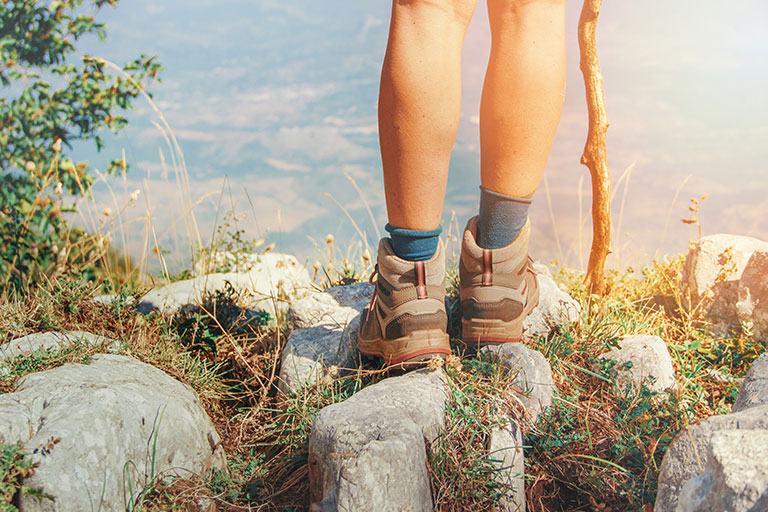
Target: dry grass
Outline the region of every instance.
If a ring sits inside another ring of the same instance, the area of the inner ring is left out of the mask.
[[[524,424],[527,481],[526,500],[530,511],[598,510],[603,511],[648,510],[654,499],[659,466],[667,446],[682,427],[697,419],[729,412],[738,390],[738,380],[764,348],[746,334],[713,337],[700,318],[700,308],[687,314],[678,291],[682,259],[660,261],[640,272],[609,277],[610,293],[601,299],[584,295],[579,273],[562,272],[557,276],[584,305],[581,324],[526,343],[542,352],[551,363],[558,391],[553,405],[535,425]],[[341,372],[332,369],[320,383],[288,397],[277,392],[278,365],[287,332],[265,327],[253,313],[238,307],[237,297],[224,293],[172,319],[139,315],[129,305],[128,295],[114,305],[95,304],[91,299],[100,289],[89,283],[53,280],[26,296],[7,296],[0,300],[0,341],[48,329],[83,330],[126,342],[128,354],[151,364],[195,388],[220,434],[229,468],[204,479],[156,482],[135,505],[137,510],[201,510],[206,503],[215,503],[217,510],[246,511],[308,510],[308,503],[307,438],[316,412],[389,375],[386,370],[361,364]],[[490,431],[509,415],[520,415],[512,390],[514,375],[493,362],[470,357],[453,359],[446,370],[451,392],[444,435],[431,447],[430,465],[436,511],[487,510],[508,490],[496,481],[494,460],[487,454]],[[594,356],[615,345],[622,335],[642,333],[660,335],[670,347],[678,377],[678,389],[662,396],[644,389],[637,395],[625,396],[613,385],[608,368],[601,367]],[[11,374],[0,379],[0,393],[13,391],[19,376],[69,362],[87,362],[101,347],[77,347],[51,353],[40,353],[13,361]],[[328,275],[328,283],[355,280],[354,272],[341,270]]]

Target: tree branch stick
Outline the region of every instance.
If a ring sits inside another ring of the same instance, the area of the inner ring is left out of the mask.
[[[605,283],[604,270],[606,257],[610,252],[610,177],[607,159],[606,134],[609,125],[605,108],[604,86],[596,47],[596,27],[602,0],[584,0],[579,22],[578,35],[580,54],[580,68],[584,78],[589,119],[589,126],[587,138],[581,161],[589,169],[592,183],[592,203],[593,237],[585,282],[590,293],[601,294],[605,293]]]

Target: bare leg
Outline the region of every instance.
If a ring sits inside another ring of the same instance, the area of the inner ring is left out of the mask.
[[[461,95],[461,54],[464,37],[477,0],[394,0],[388,45],[382,71],[379,101],[379,130],[389,224],[400,228],[419,230],[436,229],[440,224],[450,158],[459,123]]]
[[[526,197],[535,191],[543,174],[560,119],[565,91],[565,0],[487,0],[492,34],[492,48],[481,101],[480,126],[481,148],[481,181],[484,188],[509,196]]]

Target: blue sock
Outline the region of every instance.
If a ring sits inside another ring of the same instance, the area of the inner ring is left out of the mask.
[[[528,216],[528,210],[532,200],[533,194],[526,197],[519,198],[505,195],[485,189],[481,186],[481,192],[478,223],[477,224],[477,242],[480,247],[487,249],[494,249],[504,247],[513,242],[526,223]]]
[[[437,250],[439,238],[442,228],[426,231],[403,229],[388,224],[384,227],[390,235],[391,244],[394,252],[399,258],[409,261],[420,261],[427,260],[433,257]]]

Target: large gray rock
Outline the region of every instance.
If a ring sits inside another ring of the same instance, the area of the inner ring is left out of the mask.
[[[205,274],[191,279],[176,282],[151,290],[143,297],[138,305],[138,309],[143,313],[158,311],[171,315],[188,305],[200,305],[206,297],[220,291],[225,291],[231,286],[239,296],[240,305],[249,309],[268,311],[274,318],[285,313],[291,302],[306,295],[313,290],[308,270],[292,256],[274,252],[256,256],[252,267],[249,271]]]
[[[538,306],[525,318],[523,325],[525,337],[546,336],[554,329],[564,328],[579,323],[581,316],[581,304],[559,288],[553,279],[545,273],[537,272],[540,296]]]
[[[39,463],[34,475],[23,482],[54,497],[54,501],[21,498],[21,511],[59,512],[97,510],[111,511],[125,510],[132,500],[130,492],[139,493],[154,477],[202,475],[206,477],[212,468],[225,468],[225,458],[219,443],[220,439],[194,391],[154,367],[125,356],[95,355],[90,365],[68,364],[54,369],[25,376],[18,383],[16,392],[0,395],[0,443],[8,444],[21,442],[33,462]]]
[[[601,359],[614,361],[613,372],[616,383],[620,390],[638,389],[644,384],[653,391],[664,391],[672,387],[675,382],[672,361],[669,351],[664,341],[656,336],[641,335],[625,338],[619,342],[619,346],[600,356]]]
[[[689,480],[702,474],[709,463],[708,457],[710,444],[715,433],[722,431],[750,429],[768,430],[768,405],[761,405],[728,415],[714,416],[695,424],[690,425],[681,431],[669,447],[663,459],[658,480],[658,490],[654,512],[672,512],[677,510],[678,502],[684,484]]]
[[[349,368],[354,364],[360,313],[369,300],[372,292],[372,286],[367,283],[360,283],[352,285],[335,287],[320,293],[316,293],[295,302],[288,311],[288,322],[294,329],[290,334],[281,357],[281,365],[279,386],[282,392],[296,391],[304,386],[313,384],[323,377],[325,370],[332,366]]]
[[[743,326],[749,326],[752,334],[760,340],[768,342],[768,250],[755,250],[745,267],[738,285],[738,300],[735,307],[739,323]]]
[[[703,238],[692,246],[686,259],[683,270],[682,292],[684,305],[689,308],[702,307],[706,317],[718,331],[729,329],[738,329],[741,324],[736,307],[739,296],[739,282],[746,267],[754,252],[759,250],[768,251],[768,243],[750,237],[726,234],[716,234]]]
[[[765,352],[754,361],[743,382],[742,387],[733,406],[733,412],[738,412],[753,407],[761,405],[768,405],[768,352]]]
[[[328,406],[320,411],[313,422],[309,445],[309,469],[312,506],[310,510],[318,512],[394,511],[432,512],[430,481],[427,466],[426,442],[433,443],[443,427],[446,403],[448,396],[445,379],[442,371],[419,370],[400,377],[389,378],[362,390],[344,402]]]
[[[707,464],[704,473],[687,481],[682,489],[677,510],[681,512],[763,512],[768,510],[768,430],[749,430],[743,429],[717,432],[713,435],[709,445]]]
[[[516,396],[525,409],[525,418],[518,418],[534,423],[542,411],[551,405],[553,394],[555,388],[550,364],[540,352],[528,348],[522,343],[506,343],[482,348],[480,353],[495,357],[500,357],[504,365],[518,372],[515,385],[518,392]]]

